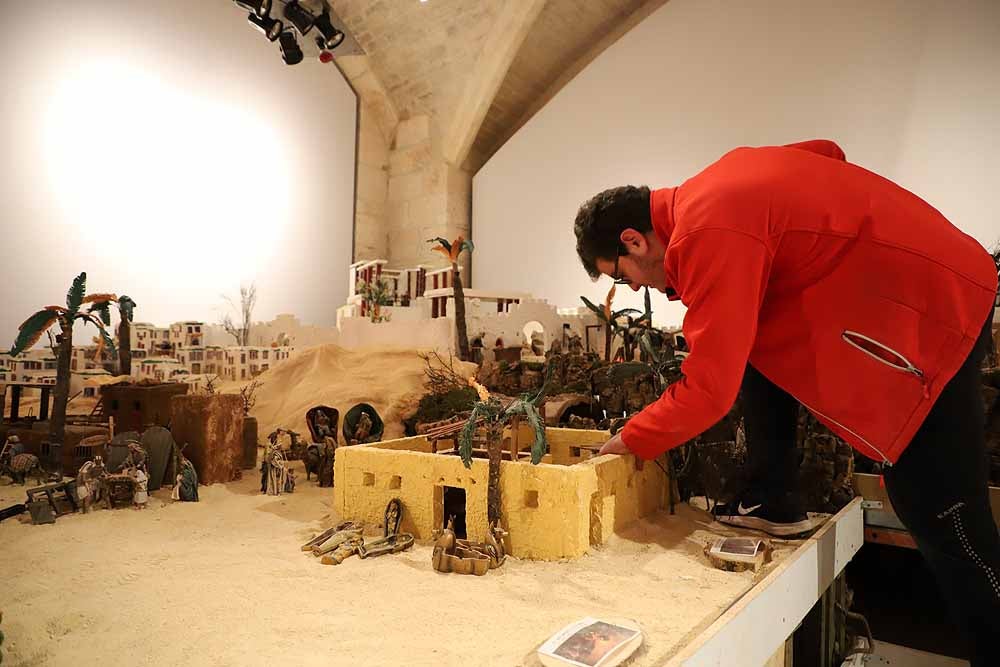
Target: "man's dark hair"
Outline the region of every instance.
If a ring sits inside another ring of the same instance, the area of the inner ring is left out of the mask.
[[[614,260],[615,256],[628,254],[620,240],[621,232],[629,228],[645,233],[652,230],[650,211],[650,189],[645,186],[633,186],[629,185],[608,189],[594,196],[580,207],[575,220],[574,229],[577,240],[577,252],[585,269],[592,278],[597,279],[601,274],[596,265],[597,259]]]

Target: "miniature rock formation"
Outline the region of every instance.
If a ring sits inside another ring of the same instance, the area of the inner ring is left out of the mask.
[[[202,484],[233,481],[242,477],[243,441],[243,401],[239,395],[225,394],[210,395],[182,395],[171,398],[171,430],[176,441],[188,443],[186,454],[198,472]]]

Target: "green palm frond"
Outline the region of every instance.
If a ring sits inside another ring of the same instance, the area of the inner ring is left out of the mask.
[[[607,369],[607,377],[612,384],[618,385],[629,379],[646,375],[652,375],[653,369],[647,364],[639,362],[626,362],[614,364]]]
[[[526,394],[522,397],[536,407],[539,407],[546,397],[549,389],[554,372],[555,365],[550,361],[546,365],[546,374],[542,386],[533,396]]]
[[[77,313],[82,303],[85,296],[86,286],[86,272],[81,272],[74,280],[70,290],[68,291],[66,300],[67,308],[71,316]]]
[[[111,322],[110,305],[110,301],[100,301],[92,304],[86,313],[97,313],[105,326],[110,326]]]
[[[479,426],[478,421],[481,418],[488,420],[496,416],[495,406],[491,405],[494,399],[488,402],[477,402],[473,407],[472,413],[466,423],[459,435],[458,443],[459,445],[459,453],[466,468],[471,468],[473,444],[473,439],[476,431]]]
[[[621,317],[626,315],[633,314],[641,314],[641,311],[634,308],[625,308],[612,313],[612,320],[616,320]]]
[[[607,322],[606,316],[602,308],[598,306],[585,297],[581,296],[581,299],[587,308],[594,312],[602,322]]]
[[[119,312],[122,319],[131,322],[133,319],[133,311],[137,304],[127,295],[123,295],[119,297],[118,302]]]
[[[652,343],[651,334],[649,331],[644,331],[639,337],[639,343],[643,351],[647,354],[654,365],[658,365],[661,361],[659,353],[654,347]]]
[[[535,436],[531,452],[531,464],[538,464],[547,452],[548,448],[544,423],[538,410],[535,405],[525,399],[516,399],[505,411],[505,416],[524,415],[534,432]]]
[[[15,356],[32,347],[41,337],[59,318],[59,312],[51,310],[44,309],[35,313],[20,325],[17,337],[9,352],[10,356]]]

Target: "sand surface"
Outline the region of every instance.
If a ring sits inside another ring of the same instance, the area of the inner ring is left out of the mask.
[[[298,549],[302,543],[337,519],[331,515],[332,491],[301,481],[294,495],[260,496],[252,470],[239,482],[200,488],[201,503],[173,503],[166,489],[155,494],[146,510],[116,509],[61,517],[55,525],[35,526],[15,518],[0,523],[0,609],[4,614],[4,665],[351,665],[540,665],[533,652],[553,631],[588,614],[635,619],[645,632],[645,643],[629,665],[657,665],[716,618],[753,583],[753,575],[710,569],[700,548],[714,533],[738,534],[710,521],[706,513],[684,505],[674,517],[663,514],[635,523],[603,548],[577,561],[548,563],[510,559],[499,569],[480,577],[436,573],[431,567],[431,545],[423,544],[401,554],[361,560],[355,556],[338,566],[324,566]],[[24,489],[0,480],[0,507],[23,500]],[[785,543],[782,558],[796,543]]]

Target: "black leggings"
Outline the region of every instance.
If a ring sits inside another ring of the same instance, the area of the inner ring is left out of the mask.
[[[955,620],[967,636],[972,667],[1000,666],[1000,536],[992,515],[988,490],[989,466],[985,445],[985,427],[981,388],[980,365],[991,341],[989,320],[969,357],[944,389],[926,419],[895,465],[884,469],[885,485],[894,510],[911,535],[935,576]],[[744,419],[748,446],[748,490],[776,503],[794,484],[797,401],[749,366],[743,384]]]

